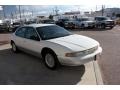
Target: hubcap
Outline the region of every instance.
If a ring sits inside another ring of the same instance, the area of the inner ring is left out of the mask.
[[[16,51],[16,47],[14,43],[13,42],[12,47],[13,51]]]
[[[46,64],[50,67],[53,67],[55,63],[54,58],[51,54],[46,54],[45,59]]]

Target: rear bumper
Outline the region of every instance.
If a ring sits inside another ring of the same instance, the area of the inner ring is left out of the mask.
[[[93,53],[85,56],[73,57],[59,57],[58,55],[59,62],[63,65],[74,66],[78,66],[89,62],[93,60],[96,60],[94,59],[100,57],[100,56],[102,52],[102,48],[100,47],[99,46],[98,50],[97,50]],[[97,57],[96,58],[96,56],[97,56]]]

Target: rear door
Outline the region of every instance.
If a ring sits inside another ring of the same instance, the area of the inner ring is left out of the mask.
[[[40,38],[38,34],[34,28],[32,27],[26,27],[27,31],[25,34],[25,37],[26,39],[24,44],[26,45],[24,47],[29,51],[31,52],[29,53],[34,53],[32,54],[37,53],[39,54],[41,52],[40,43]]]
[[[25,27],[22,27],[18,29],[15,33],[14,41],[17,46],[21,48],[26,48],[24,47],[25,43],[24,45],[26,39],[25,38],[25,32],[27,31]]]

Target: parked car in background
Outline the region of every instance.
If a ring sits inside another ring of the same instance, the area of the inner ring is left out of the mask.
[[[87,17],[81,17],[83,18],[79,18],[78,20],[80,23],[79,24],[80,28],[94,28],[95,27],[95,23],[91,18]]]
[[[116,25],[120,25],[120,18],[116,18],[118,19],[115,19],[115,23]]]
[[[66,21],[64,22],[65,28],[75,29],[80,27],[79,22],[80,21],[74,20],[68,20],[70,21]]]
[[[96,18],[95,16],[95,20],[94,18],[96,25],[96,27],[99,28],[105,29],[107,27],[113,28],[115,25],[114,21],[107,17],[101,16],[97,16]]]
[[[54,23],[57,25],[63,27],[65,27],[65,22],[69,21],[69,19],[57,19],[59,20]]]
[[[0,32],[7,32],[11,31],[12,27],[11,24],[4,23],[0,23]]]
[[[37,22],[35,21],[26,21],[23,23],[28,25],[31,24],[35,24]]]
[[[21,23],[19,22],[14,22],[12,25],[12,31],[15,32],[17,28],[21,26]]]
[[[17,52],[18,50],[22,50],[26,52],[30,53],[37,56],[41,56],[43,59],[44,64],[49,68],[52,69],[54,69],[61,65],[65,65],[76,66],[87,63],[93,60],[102,52],[102,48],[100,46],[99,42],[91,38],[85,36],[74,34],[59,26],[52,24],[33,24],[29,25],[23,26],[17,29],[13,34],[11,38],[12,51]]]
[[[50,19],[45,19],[47,20],[42,20],[42,23],[49,24],[55,24],[55,21]]]

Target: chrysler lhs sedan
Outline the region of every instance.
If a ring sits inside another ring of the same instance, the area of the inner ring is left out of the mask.
[[[17,52],[20,50],[27,52],[34,55],[39,56],[41,57],[44,63],[48,68],[52,69],[56,69],[58,66],[63,65],[76,66],[87,63],[91,61],[96,59],[96,57],[100,55],[102,51],[102,49],[100,46],[99,42],[91,38],[81,35],[73,34],[70,32],[59,26],[52,24],[30,24],[32,25],[28,25],[20,27],[14,32],[11,38],[11,42],[12,50],[13,52]]]

